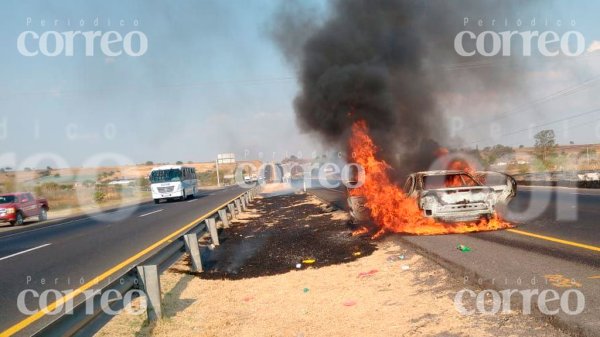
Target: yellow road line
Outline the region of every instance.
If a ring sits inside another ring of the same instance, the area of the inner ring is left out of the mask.
[[[513,229],[507,229],[506,231],[536,238],[549,241],[566,245],[572,246],[589,250],[597,252],[600,252],[600,247],[579,243],[548,236],[542,235],[537,234],[521,230]]]
[[[181,228],[127,259],[102,273],[80,287],[42,309],[31,315],[0,333],[0,337],[5,337],[10,336],[22,330],[54,310],[59,306],[72,299],[86,290],[97,284],[101,281],[127,266],[159,246],[168,241],[172,241],[174,237],[189,229],[199,222],[204,220],[217,211],[241,196],[245,192],[240,194],[194,220]]]

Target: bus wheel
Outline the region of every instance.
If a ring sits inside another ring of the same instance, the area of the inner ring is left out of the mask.
[[[161,203],[160,202],[160,199],[154,199],[154,203],[157,204]]]

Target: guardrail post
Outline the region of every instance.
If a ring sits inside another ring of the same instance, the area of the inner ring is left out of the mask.
[[[243,211],[247,211],[247,208],[245,198],[243,194],[240,198],[241,206]]]
[[[223,209],[218,210],[218,213],[219,217],[223,223],[223,227],[225,228],[229,228],[229,220],[227,216],[227,209],[223,208]]]
[[[137,267],[137,271],[140,277],[141,284],[147,297],[147,313],[149,321],[156,321],[162,317],[161,296],[161,292],[160,279],[157,265],[143,265]]]
[[[212,242],[216,247],[220,244],[219,241],[215,218],[211,217],[212,218],[207,218],[205,221],[209,230],[211,236]]]
[[[241,207],[241,203],[239,199],[237,199],[234,201],[236,208],[238,216],[240,213],[241,215],[242,210]]]
[[[242,213],[241,202],[241,201],[239,198],[234,201],[235,203],[236,208],[237,212],[238,215]]]
[[[236,215],[234,205],[233,203],[229,203],[227,206],[232,216],[232,219],[236,219],[237,218]]]
[[[184,235],[184,239],[187,251],[190,257],[192,264],[192,271],[198,272],[202,272],[203,270],[199,248],[197,234],[195,233],[192,233]]]

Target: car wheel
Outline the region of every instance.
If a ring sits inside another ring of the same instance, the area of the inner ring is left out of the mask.
[[[157,204],[161,203],[160,202],[160,199],[154,199],[154,203]]]
[[[16,214],[16,218],[15,223],[17,225],[23,225],[24,221],[24,219],[23,215],[19,212]]]
[[[38,217],[39,221],[43,221],[47,220],[47,210],[45,208],[42,208],[41,207],[40,212]]]

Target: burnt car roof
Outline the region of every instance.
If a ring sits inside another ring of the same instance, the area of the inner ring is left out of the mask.
[[[464,174],[471,175],[467,172],[462,170],[436,170],[432,171],[424,171],[413,173],[416,175],[428,176],[431,175],[440,175],[459,174]]]

